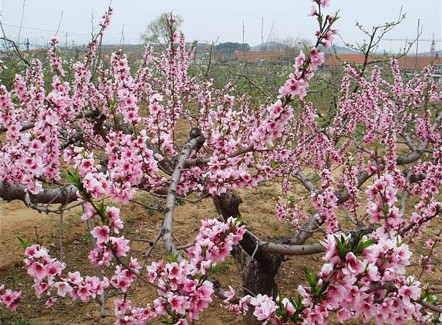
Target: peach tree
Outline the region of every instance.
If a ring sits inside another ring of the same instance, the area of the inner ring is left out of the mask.
[[[329,0],[314,0],[310,15],[318,21],[315,46],[300,52],[293,69],[276,98],[257,107],[247,96],[232,96],[233,84],[216,90],[210,81],[201,81],[188,73],[194,52],[176,30],[175,18],[168,16],[169,41],[167,50],[157,53],[154,49],[146,48],[141,65],[133,72],[124,53],[119,51],[111,55],[107,67],[100,59],[98,48],[111,17],[111,9],[104,15],[99,32],[89,45],[83,59],[70,65],[74,77],[69,79],[65,71],[66,64],[57,53],[57,39],[52,40],[48,56],[50,61],[50,85],[44,83],[49,78],[38,59],[29,62],[25,75],[16,75],[11,90],[0,85],[0,197],[7,201],[22,200],[29,208],[48,213],[59,213],[74,206],[80,206],[94,243],[87,259],[98,268],[112,270],[113,276],[88,276],[76,271],[66,272],[66,264],[51,256],[49,250],[37,244],[27,247],[25,254],[25,268],[33,280],[37,297],[45,297],[48,307],[62,299],[87,301],[99,299],[104,317],[105,294],[109,290],[119,290],[121,297],[114,300],[116,323],[121,324],[144,324],[159,319],[169,324],[191,324],[217,295],[226,308],[246,315],[246,321],[268,324],[325,324],[331,318],[341,322],[351,319],[396,324],[437,322],[442,308],[427,284],[421,282],[423,272],[440,272],[440,266],[432,264],[441,240],[442,126],[441,92],[430,67],[406,79],[393,59],[390,79],[374,67],[368,76],[348,65],[340,85],[338,102],[325,113],[308,100],[309,84],[326,58],[321,48],[328,48],[336,34],[334,26],[338,16],[325,13]],[[131,242],[124,237],[125,225],[116,204],[132,204],[136,190],[164,196],[164,218],[156,242],[162,239],[166,255],[173,255],[173,261],[153,261],[147,267],[131,251]],[[258,184],[269,181],[281,182],[282,192],[275,207],[275,217],[291,229],[291,234],[276,241],[266,241],[257,237],[240,218],[238,189],[259,189]],[[204,220],[195,240],[184,248],[177,247],[173,235],[174,210],[178,199],[190,196],[212,199],[219,213],[218,219]],[[308,273],[290,297],[278,295],[275,276],[288,256],[322,254],[324,263],[316,272]],[[244,291],[225,290],[211,277],[210,270],[231,254],[236,259]],[[128,289],[135,283],[155,288],[158,297],[140,307],[132,303]],[[20,293],[0,285],[0,304],[14,311],[20,298]],[[419,255],[419,271],[409,269],[412,254]],[[293,191],[301,186],[309,195],[296,196]],[[187,140],[180,136],[178,130],[185,128],[189,133]],[[416,251],[421,238],[426,239],[426,247]]]

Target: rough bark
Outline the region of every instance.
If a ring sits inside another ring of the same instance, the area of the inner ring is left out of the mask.
[[[77,200],[77,188],[73,185],[68,185],[64,187],[58,188],[49,189],[45,189],[35,195],[29,194],[25,186],[5,183],[0,181],[0,197],[6,201],[19,200],[25,202],[26,195],[29,195],[31,201],[36,204],[38,203],[49,204],[66,204]]]
[[[283,255],[266,252],[259,249],[259,241],[251,232],[246,232],[239,246],[236,247],[232,253],[241,276],[242,286],[245,294],[253,295],[262,294],[266,294],[270,296],[276,297],[277,293],[277,285],[275,281],[275,277],[283,260]],[[213,198],[215,206],[224,219],[231,217],[240,217],[239,206],[242,201],[239,195],[232,192],[228,192],[219,196]],[[244,320],[244,324],[260,324],[253,315],[253,310],[250,309]]]

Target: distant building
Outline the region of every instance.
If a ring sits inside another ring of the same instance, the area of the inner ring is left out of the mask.
[[[288,49],[285,51],[235,51],[234,54],[237,61],[243,63],[253,63],[257,64],[272,63],[276,64],[293,63],[295,58],[299,53],[299,50]]]
[[[341,70],[343,65],[349,64],[352,65],[357,65],[362,66],[365,61],[365,56],[362,54],[333,54],[328,57],[325,63],[325,67],[332,70],[336,69]],[[382,64],[386,62],[389,62],[390,58],[385,55],[370,55],[368,58],[368,62],[370,62],[372,66]]]
[[[428,65],[434,65],[434,71],[433,73],[435,76],[442,77],[442,58],[437,56],[404,56],[398,59],[400,68],[406,73],[413,73],[421,71]]]
[[[435,69],[432,77],[438,78],[442,77],[442,58],[437,56],[402,56],[397,59],[399,66],[404,73],[411,74],[422,71],[427,65],[434,65]],[[339,54],[337,55],[332,55],[328,57],[325,63],[325,67],[332,72],[341,70],[344,64],[359,65],[363,65],[365,61],[365,56],[362,54]],[[368,62],[371,67],[377,66],[383,68],[384,64],[389,63],[392,58],[386,55],[370,55],[368,58]]]

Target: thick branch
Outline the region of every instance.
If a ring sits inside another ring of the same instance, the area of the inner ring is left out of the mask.
[[[20,131],[23,131],[31,129],[35,126],[35,123],[31,122],[24,122],[26,123],[22,123]],[[5,132],[8,130],[6,127],[0,127],[0,133]]]
[[[103,116],[102,116],[100,112],[92,110],[88,110],[79,113],[74,117],[78,119],[83,117],[87,118],[102,119]],[[34,122],[23,122],[21,125],[20,131],[25,131],[34,128],[35,124]],[[9,129],[5,127],[0,127],[0,133],[6,132]]]
[[[413,149],[414,148],[412,152],[407,155],[403,156],[398,156],[396,160],[397,164],[399,165],[403,165],[412,163],[418,160],[425,151],[426,150],[429,143],[429,139],[427,139],[418,147],[410,142],[410,138],[405,133],[403,136],[409,147]],[[442,112],[440,112],[438,116],[434,122],[431,128],[431,132],[435,132],[437,128],[441,125],[442,121]]]
[[[321,193],[320,192],[316,186],[310,178],[301,171],[298,171],[294,176],[299,180],[300,180],[306,189],[315,194]],[[348,200],[349,198],[349,194],[347,189],[342,190],[334,192],[338,200],[337,204],[341,204]],[[362,185],[373,175],[366,172],[367,171],[363,171],[358,174],[357,179],[357,186],[358,188],[362,186]]]
[[[300,245],[304,244],[311,235],[319,228],[320,224],[320,217],[319,213],[316,213],[310,217],[308,221],[304,223],[298,231],[287,239],[284,243],[285,244],[296,245]]]
[[[173,173],[170,180],[170,183],[167,195],[166,206],[167,212],[166,212],[162,227],[163,237],[163,243],[166,250],[176,256],[178,252],[173,242],[173,234],[172,229],[173,217],[175,205],[177,189],[185,164],[186,160],[190,155],[193,149],[203,144],[205,140],[204,136],[199,134],[194,137],[191,130],[191,136],[185,145],[182,151],[179,156]]]
[[[373,175],[366,172],[367,171],[363,171],[359,173],[357,177],[357,187],[359,188]],[[349,198],[349,194],[347,189],[343,189],[345,190],[339,191],[334,193],[338,199],[337,204],[341,204],[348,200]]]
[[[405,226],[398,232],[401,236],[405,234],[412,229],[417,226],[420,226],[436,217],[436,216],[440,214],[442,209],[438,207],[433,215],[428,216],[418,222],[411,222],[406,226]]]
[[[416,300],[416,302],[426,308],[436,312],[438,313],[442,313],[442,308],[434,305],[423,300]]]
[[[321,223],[320,220],[320,215],[316,213],[305,223],[302,226],[298,231],[287,239],[283,244],[298,245],[303,245],[312,234],[317,230]],[[311,191],[316,188],[311,180],[305,175],[299,172],[298,173],[298,177],[307,189]],[[346,189],[341,191],[337,191],[334,193],[338,199],[337,204],[341,204],[349,199],[349,194]],[[359,173],[358,178],[357,176],[358,187],[362,186],[372,175],[364,171]]]
[[[210,160],[208,158],[202,159],[204,158],[195,158],[193,159],[186,159],[184,166],[185,168],[189,168],[189,167],[207,164]],[[254,149],[253,145],[250,145],[244,148],[240,149],[239,149],[226,157],[227,156],[221,156],[217,159],[219,160],[223,160],[227,158],[231,158],[253,151]]]
[[[302,170],[298,170],[294,175],[294,177],[301,181],[305,188],[311,192],[317,194],[315,193],[319,193],[319,191],[315,184],[314,184],[310,178],[306,176]]]
[[[29,193],[25,186],[22,185],[10,184],[0,181],[0,198],[7,201],[20,200],[24,202],[27,200],[27,196],[29,196],[30,201],[35,204],[65,204],[70,203],[77,200],[77,188],[73,185],[68,185],[64,187],[60,188],[50,189],[45,189],[38,193],[34,195]]]
[[[213,201],[218,213],[220,213],[226,221],[230,216],[236,218],[240,217],[239,206],[242,201],[239,195],[230,191],[229,191],[218,196],[213,197]],[[241,248],[247,253],[247,255],[262,263],[273,263],[274,261],[275,255],[264,251],[260,249],[259,245],[260,241],[252,232],[248,230],[243,236],[243,238],[240,243]]]
[[[313,244],[297,245],[293,245],[279,244],[271,242],[259,242],[259,250],[264,252],[284,255],[289,256],[308,255],[320,253],[325,252],[325,247],[318,243]]]

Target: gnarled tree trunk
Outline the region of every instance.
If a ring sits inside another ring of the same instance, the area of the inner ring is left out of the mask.
[[[250,232],[246,232],[239,246],[236,247],[232,253],[241,276],[242,285],[244,293],[254,296],[258,294],[267,294],[265,295],[276,297],[277,293],[277,285],[275,281],[275,277],[283,260],[283,255],[265,252],[258,250],[259,241]],[[242,201],[239,195],[229,191],[229,192],[213,198],[215,206],[224,219],[231,217],[240,217],[239,206]],[[253,310],[249,310],[249,312],[245,317],[244,322],[247,324],[260,324],[253,315]]]

